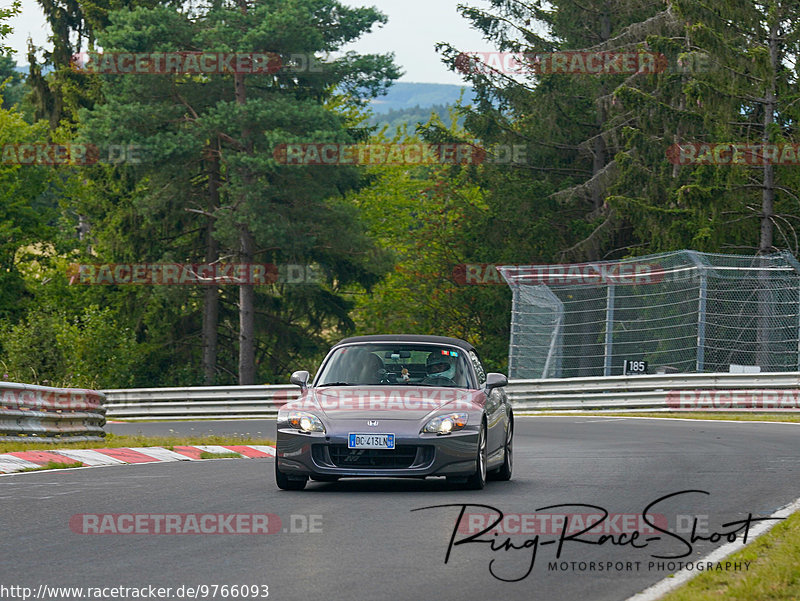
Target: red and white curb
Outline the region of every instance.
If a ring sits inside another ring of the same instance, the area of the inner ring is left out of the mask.
[[[275,447],[264,445],[197,445],[195,446],[174,446],[171,450],[159,447],[106,448],[77,450],[65,449],[23,451],[0,454],[0,474],[14,473],[27,469],[35,469],[54,462],[69,465],[93,467],[110,465],[201,460],[202,452],[218,454],[236,452],[244,458],[266,458],[275,456]]]

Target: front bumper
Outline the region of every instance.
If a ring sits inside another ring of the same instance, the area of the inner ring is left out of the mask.
[[[309,476],[320,475],[346,477],[380,477],[469,476],[475,472],[479,431],[468,429],[447,435],[419,434],[419,425],[414,423],[409,431],[408,424],[386,422],[386,427],[381,423],[380,433],[390,432],[395,434],[395,450],[367,451],[347,450],[348,432],[365,432],[364,421],[350,425],[345,424],[334,433],[302,433],[292,428],[280,428],[277,433],[276,454],[279,469],[288,476]]]

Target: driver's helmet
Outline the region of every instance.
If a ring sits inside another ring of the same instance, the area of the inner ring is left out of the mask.
[[[448,351],[437,350],[429,354],[426,363],[426,371],[429,378],[438,377],[453,379],[456,371],[456,357],[450,356]],[[448,354],[441,354],[446,351]]]

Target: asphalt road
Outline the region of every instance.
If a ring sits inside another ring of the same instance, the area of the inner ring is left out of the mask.
[[[536,562],[528,576],[516,582],[502,582],[489,573],[509,580],[523,577],[531,563],[532,548],[492,551],[488,542],[454,545],[447,565],[443,562],[462,504],[485,504],[509,514],[592,513],[596,510],[580,506],[536,511],[551,504],[591,504],[615,513],[639,515],[652,500],[691,488],[710,492],[672,496],[652,509],[688,539],[689,516],[699,516],[702,533],[725,532],[724,523],[769,514],[800,496],[800,427],[795,425],[559,417],[518,418],[513,481],[489,484],[483,491],[461,491],[441,480],[347,480],[335,483],[312,483],[302,492],[279,491],[274,485],[272,460],[226,460],[122,466],[13,475],[0,478],[1,586],[144,586],[269,585],[269,599],[306,600],[545,599],[622,600],[665,576],[652,555],[681,555],[688,547],[666,533],[636,550],[629,545],[597,544],[598,536],[584,535],[596,544],[565,540],[555,571],[548,565],[555,561],[557,532],[540,534]],[[282,530],[275,534],[235,535],[78,534],[70,530],[70,516],[91,513],[270,513],[279,516]],[[243,421],[199,425],[218,433],[269,431],[265,422]],[[151,433],[199,426],[184,423],[124,425]],[[715,545],[698,541],[687,559],[698,559]],[[532,532],[511,536],[516,547],[536,539]],[[610,571],[597,571],[597,565],[623,561]],[[412,510],[441,503],[455,506],[417,511]],[[321,532],[302,532],[308,520]],[[490,511],[467,507],[466,513]],[[467,536],[456,532],[455,541]]]

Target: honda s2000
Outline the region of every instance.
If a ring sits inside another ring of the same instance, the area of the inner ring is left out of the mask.
[[[275,474],[278,487],[287,490],[303,490],[308,480],[333,481],[347,477],[415,477],[442,476],[473,489],[483,489],[487,479],[507,480],[511,479],[513,460],[513,412],[504,389],[508,382],[503,374],[485,372],[475,348],[464,340],[435,336],[387,335],[348,338],[335,345],[327,355],[312,384],[306,371],[294,372],[290,381],[301,388],[301,397],[283,406],[278,413]]]

